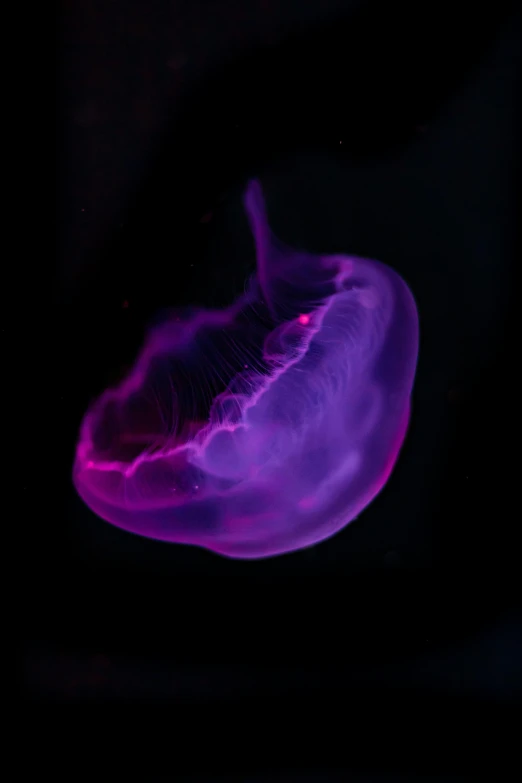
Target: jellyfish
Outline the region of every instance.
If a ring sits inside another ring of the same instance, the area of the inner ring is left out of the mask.
[[[280,555],[313,546],[341,531],[364,510],[384,487],[397,460],[407,430],[418,352],[418,318],[414,297],[397,272],[377,261],[343,254],[314,254],[286,246],[270,229],[260,182],[253,180],[245,187],[244,204],[256,247],[256,271],[247,282],[242,296],[221,310],[197,308],[176,311],[150,329],[132,369],[117,386],[107,389],[88,409],[81,424],[73,470],[73,482],[80,497],[101,519],[133,534],[172,543],[198,546],[229,558],[252,559]]]

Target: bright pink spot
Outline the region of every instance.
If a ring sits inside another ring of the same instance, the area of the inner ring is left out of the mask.
[[[376,261],[340,255],[318,256],[284,246],[269,230],[260,184],[251,181],[245,194],[245,204],[257,248],[257,271],[243,296],[225,310],[200,310],[176,315],[151,331],[130,375],[116,388],[106,391],[87,413],[82,425],[72,477],[80,496],[102,518],[132,533],[166,541],[197,545],[231,557],[258,558],[307,547],[333,535],[354,519],[385,485],[397,458],[406,433],[418,351],[418,317],[413,297],[398,273]]]
[[[316,498],[313,496],[307,496],[298,501],[298,507],[302,509],[309,509],[313,508],[316,504]]]

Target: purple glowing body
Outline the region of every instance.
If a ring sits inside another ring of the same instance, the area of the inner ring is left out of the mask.
[[[123,529],[153,539],[201,546],[223,555],[240,558],[261,558],[307,547],[335,534],[356,517],[384,486],[395,463],[407,429],[418,350],[418,318],[413,296],[397,273],[378,262],[344,256],[317,256],[285,247],[269,230],[260,184],[250,182],[244,200],[257,247],[257,273],[238,302],[223,311],[201,310],[179,313],[151,331],[132,371],[118,387],[104,392],[82,422],[73,475],[76,489],[86,504],[103,519]]]

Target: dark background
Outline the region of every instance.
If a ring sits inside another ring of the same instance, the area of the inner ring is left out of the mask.
[[[519,592],[517,410],[520,345],[517,334],[521,125],[517,92],[520,70],[520,13],[515,2],[465,4],[299,0],[116,2],[64,1],[58,16],[58,264],[56,281],[57,353],[61,356],[52,509],[36,535],[35,599],[26,623],[25,696],[56,766],[74,758],[76,773],[103,779],[212,779],[234,773],[237,780],[341,780],[420,779],[503,778],[522,689],[522,642]],[[421,343],[411,425],[403,451],[387,486],[360,518],[327,542],[298,553],[256,562],[232,561],[195,548],[170,545],[134,537],[97,519],[75,495],[70,478],[77,429],[88,402],[130,366],[150,319],[165,307],[181,304],[219,306],[235,299],[254,265],[254,249],[240,201],[245,182],[252,175],[261,179],[273,228],[287,243],[318,252],[347,252],[385,261],[406,279],[419,305]]]

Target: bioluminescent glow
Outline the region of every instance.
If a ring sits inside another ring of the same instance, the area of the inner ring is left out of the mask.
[[[86,504],[103,519],[132,533],[169,542],[197,545],[234,558],[259,558],[305,548],[333,535],[356,517],[382,489],[394,466],[407,429],[418,350],[418,318],[413,296],[398,274],[379,262],[341,255],[319,256],[287,248],[270,232],[261,187],[255,180],[246,187],[245,204],[257,248],[257,270],[243,296],[227,309],[182,311],[152,329],[132,371],[118,387],[105,391],[88,412],[82,424],[73,473],[75,487]]]

